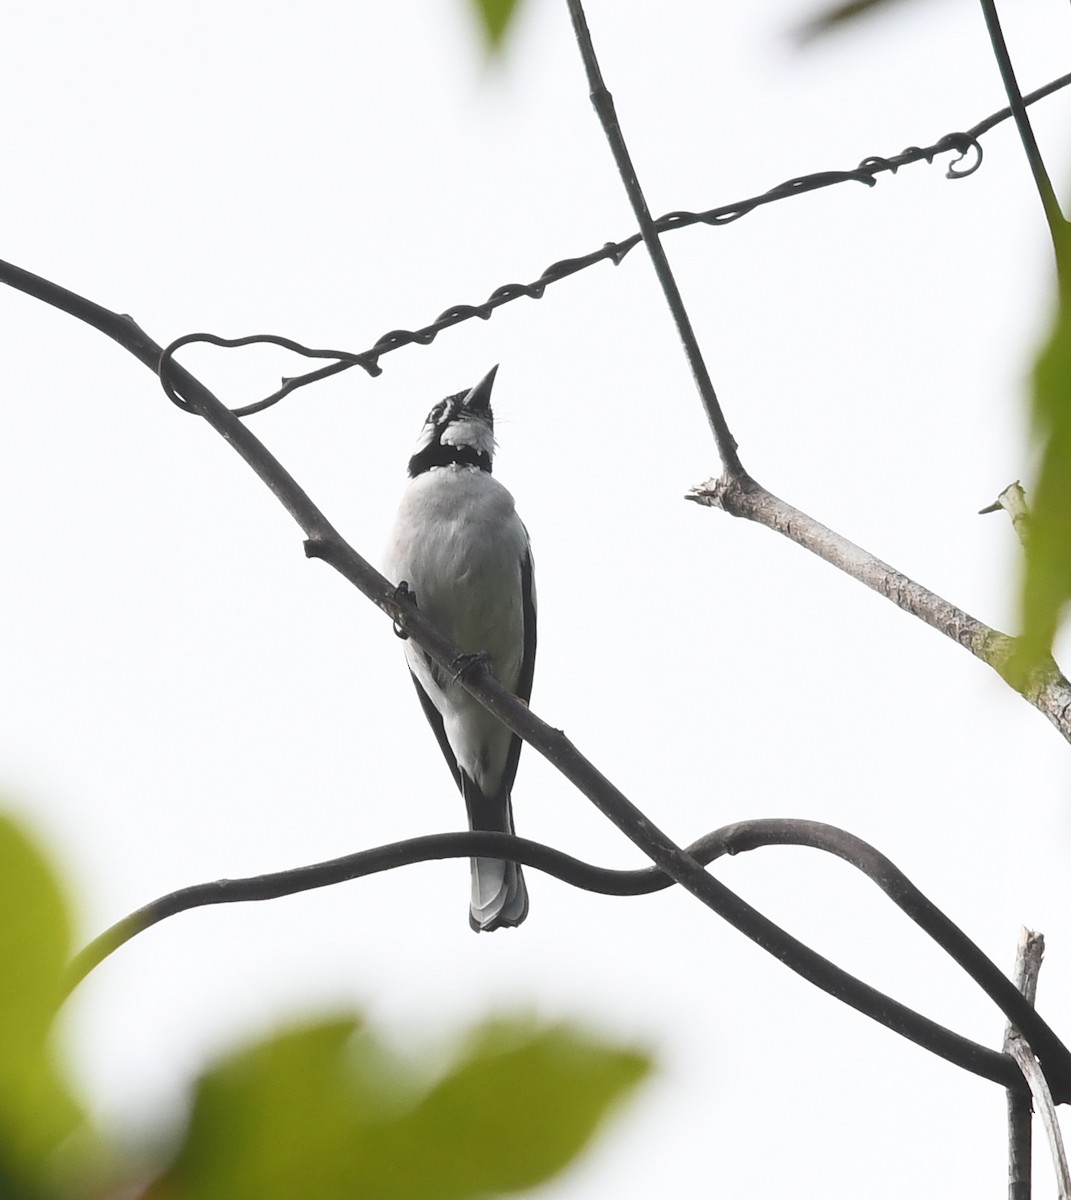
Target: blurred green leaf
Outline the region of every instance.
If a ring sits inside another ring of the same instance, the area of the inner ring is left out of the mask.
[[[502,50],[508,28],[522,0],[472,0],[477,21],[488,49],[494,53]]]
[[[1041,351],[1033,374],[1032,423],[1041,448],[1040,471],[1031,493],[1032,513],[1026,548],[1026,570],[1022,597],[1023,631],[1019,653],[1022,671],[1043,661],[1050,650],[1059,620],[1071,593],[1071,271],[1062,270],[1056,316],[1050,336]],[[1071,262],[1071,240],[1065,227],[1062,259]]]
[[[400,1198],[435,1194],[436,1200],[455,1200],[527,1190],[560,1171],[582,1150],[612,1105],[635,1087],[649,1070],[649,1060],[637,1052],[608,1046],[566,1025],[539,1030],[523,1022],[493,1022],[478,1031],[462,1060],[395,1129],[397,1150],[408,1148],[398,1159],[406,1169],[392,1194]]]
[[[355,1196],[356,1173],[351,1159],[364,1114],[350,1078],[347,1048],[357,1024],[352,1019],[287,1032],[233,1056],[201,1078],[196,1096],[186,1140],[160,1192],[205,1200],[269,1200],[273,1197],[311,1196],[319,1200]]]
[[[484,1197],[529,1188],[565,1166],[584,1146],[610,1105],[633,1087],[648,1069],[647,1059],[633,1052],[602,1045],[567,1027],[534,1030],[527,1022],[498,1022],[482,1028],[443,1078],[429,1089],[415,1086],[412,1067],[394,1058],[352,1019],[286,1032],[231,1058],[201,1079],[185,1143],[172,1166],[149,1194],[176,1200],[289,1200],[298,1195],[324,1200]]]
[[[900,0],[846,0],[808,20],[799,30],[798,35],[801,40],[809,40],[820,36],[874,9],[891,5]]]
[[[528,1190],[560,1170],[582,1150],[614,1103],[631,1091],[650,1069],[647,1058],[633,1050],[615,1047],[565,1025],[542,1027],[526,1020],[490,1021],[477,1028],[433,1083],[415,1060],[400,1058],[351,1017],[288,1030],[234,1054],[203,1076],[173,1162],[143,1194],[144,1200],[282,1200],[306,1196],[321,1200],[465,1200]],[[0,1200],[49,1200],[64,1181],[89,1189],[106,1187],[104,1170],[117,1180],[138,1165],[104,1161],[59,1073],[50,1048],[55,1018],[65,990],[70,937],[69,918],[60,888],[47,863],[13,821],[0,821]],[[53,1155],[63,1142],[65,1159]]]
[[[10,819],[0,816],[0,1111],[0,1179],[5,1195],[33,1194],[46,1172],[46,1159],[79,1124],[81,1116],[56,1067],[50,1043],[52,1025],[62,999],[64,976],[70,945],[70,926],[64,898],[50,867],[25,834]]]

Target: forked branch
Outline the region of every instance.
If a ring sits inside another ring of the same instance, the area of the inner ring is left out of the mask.
[[[688,492],[688,499],[761,524],[789,539],[887,599],[959,645],[996,671],[1005,681],[1048,718],[1065,739],[1071,742],[1071,685],[1051,659],[1024,678],[1013,671],[1015,638],[993,629],[765,489],[751,478],[741,481],[712,479]]]
[[[593,47],[581,0],[567,0],[591,95],[682,343],[713,432],[723,467],[723,476],[692,489],[686,498],[773,528],[952,639],[997,671],[1004,680],[1044,714],[1067,740],[1071,741],[1071,686],[1051,659],[1033,668],[1025,678],[1018,672],[1012,637],[995,631],[763,488],[743,470],[736,443],[717,399],[682,298],[653,223]],[[1022,129],[1029,129],[1024,100],[1016,88],[1009,92],[1010,109]],[[988,13],[992,0],[981,0]]]

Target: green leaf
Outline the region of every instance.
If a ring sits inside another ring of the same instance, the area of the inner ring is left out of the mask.
[[[580,1151],[611,1104],[633,1087],[648,1069],[647,1060],[634,1052],[606,1046],[565,1027],[535,1030],[526,1022],[499,1022],[480,1029],[443,1079],[430,1088],[417,1086],[412,1066],[396,1058],[353,1020],[341,1020],[283,1033],[230,1058],[201,1079],[185,1141],[169,1171],[149,1193],[175,1200],[289,1200],[298,1195],[333,1200],[373,1197],[377,1200],[459,1200],[525,1189],[555,1173]]]
[[[45,1172],[47,1158],[77,1126],[82,1118],[55,1065],[51,1047],[52,1025],[63,996],[64,975],[70,947],[69,917],[60,888],[46,860],[11,819],[0,816],[0,1077],[0,1178],[6,1186],[20,1185],[26,1195],[33,1191]]]
[[[899,0],[847,0],[808,20],[798,31],[799,38],[806,41],[823,35],[876,8],[889,6]]]
[[[472,0],[476,18],[488,49],[494,53],[502,50],[508,28],[522,0]]]
[[[1071,272],[1064,269],[1060,286],[1056,315],[1050,336],[1040,352],[1033,376],[1032,414],[1034,431],[1041,447],[1040,470],[1031,495],[1033,505],[1026,547],[1026,568],[1022,596],[1023,631],[1018,654],[1020,671],[1043,663],[1050,651],[1057,626],[1071,594]],[[1071,240],[1065,227],[1063,258],[1070,261]]]
[[[357,1024],[352,1020],[340,1020],[284,1033],[235,1055],[204,1076],[198,1088],[186,1140],[161,1190],[162,1194],[196,1197],[200,1200],[268,1200],[273,1197],[309,1196],[321,1200],[355,1196],[356,1173],[350,1158],[364,1109],[355,1091],[346,1051]]]
[[[430,1196],[429,1181],[435,1180],[435,1200],[455,1200],[527,1190],[556,1174],[580,1153],[613,1104],[634,1088],[649,1070],[649,1059],[634,1051],[611,1047],[565,1025],[539,1030],[522,1023],[494,1022],[479,1030],[461,1061],[395,1129],[397,1150],[405,1144],[405,1177],[397,1180],[397,1197]]]

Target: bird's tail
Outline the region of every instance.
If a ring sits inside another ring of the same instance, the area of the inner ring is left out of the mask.
[[[473,858],[471,864],[470,926],[477,932],[488,932],[499,928],[519,926],[528,914],[528,895],[520,864],[489,858]],[[514,833],[512,809],[509,797],[502,801],[488,801],[466,776],[465,796],[472,830]]]
[[[472,894],[470,904],[470,926],[479,933],[506,927],[513,927],[522,923],[528,914],[528,895],[521,868],[518,864],[492,859],[479,858],[471,860]]]

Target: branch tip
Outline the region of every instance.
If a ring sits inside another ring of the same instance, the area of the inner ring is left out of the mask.
[[[1024,489],[1019,481],[1015,481],[1004,489],[993,503],[980,510],[979,515],[1005,510],[1013,522],[1013,527],[1021,542],[1025,546],[1028,537],[1030,516]]]

